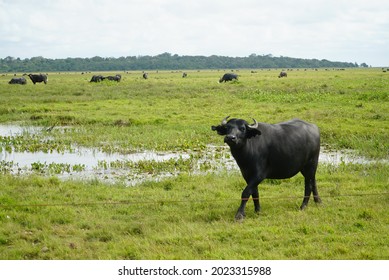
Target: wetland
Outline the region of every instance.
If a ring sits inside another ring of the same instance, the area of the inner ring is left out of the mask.
[[[389,76],[378,69],[331,69],[292,69],[286,78],[278,78],[280,69],[237,70],[239,81],[221,84],[217,83],[225,70],[184,71],[189,75],[183,79],[180,71],[152,71],[146,81],[140,72],[123,72],[121,82],[89,83],[90,77],[79,73],[49,73],[49,84],[8,85],[9,75],[0,75],[0,259],[384,259],[388,259],[389,189]],[[303,179],[301,175],[285,180],[266,180],[259,187],[263,209],[259,215],[254,214],[252,206],[248,207],[246,220],[239,225],[232,220],[245,182],[221,137],[209,128],[228,116],[274,123],[297,117],[317,124],[321,132],[321,151],[317,182],[323,205],[318,207],[311,203],[303,213],[297,210],[303,194]],[[92,73],[106,75],[115,73]]]
[[[181,172],[178,163],[188,166],[182,170],[197,174],[204,172],[219,172],[231,170],[238,170],[238,166],[230,155],[229,148],[224,146],[207,145],[205,149],[199,151],[173,152],[166,151],[162,152],[145,150],[126,154],[103,152],[96,147],[92,148],[70,146],[59,148],[57,150],[41,147],[42,151],[33,151],[27,148],[21,150],[20,143],[24,135],[26,141],[32,137],[38,138],[42,142],[50,137],[44,127],[25,127],[14,125],[0,125],[0,137],[7,140],[8,144],[0,147],[0,171],[13,174],[26,175],[34,173],[49,176],[55,175],[63,179],[96,179],[108,183],[122,182],[130,186],[149,180],[160,180],[167,177],[176,176]],[[330,151],[322,146],[319,160],[320,164],[338,165],[347,163],[368,164],[380,162],[376,160],[370,160],[364,157],[356,155],[354,151],[349,150],[343,151]],[[67,127],[51,128],[64,133],[73,128]],[[166,169],[154,170],[153,165],[165,164]],[[145,170],[140,170],[141,163],[150,167]],[[19,141],[19,147],[15,147],[11,143]],[[169,164],[176,166],[169,169]]]

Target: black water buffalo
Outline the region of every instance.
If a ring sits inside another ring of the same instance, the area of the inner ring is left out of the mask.
[[[186,78],[187,77],[187,73],[185,72],[182,73],[182,78]]]
[[[227,73],[225,74],[220,78],[219,83],[235,80],[239,79],[238,78],[238,75],[233,73]]]
[[[121,76],[122,75],[118,74],[114,76],[108,76],[103,79],[109,79],[107,80],[113,81],[120,82],[121,78]]]
[[[105,79],[104,78],[102,75],[93,75],[90,81],[91,82],[100,82]]]
[[[48,80],[47,75],[43,74],[30,74],[28,75],[35,86],[36,83],[39,83],[44,82],[46,85]]]
[[[285,71],[281,71],[278,77],[278,78],[287,77],[287,73]]]
[[[148,73],[143,73],[143,77],[144,79],[148,79]]]
[[[227,121],[227,116],[220,125],[210,127],[220,135],[224,135],[224,142],[228,144],[232,154],[236,161],[247,184],[241,196],[242,199],[241,204],[236,214],[235,219],[240,220],[244,218],[245,214],[245,206],[251,195],[254,202],[255,211],[259,213],[260,209],[258,186],[264,179],[283,179],[292,177],[300,171],[305,179],[305,192],[303,201],[300,209],[303,210],[307,205],[312,192],[316,203],[320,203],[321,200],[318,194],[315,177],[317,168],[320,149],[320,134],[317,126],[298,119],[294,119],[286,122],[275,124],[258,123],[254,119],[254,124],[250,125],[244,120],[240,119],[231,119]]]
[[[19,77],[21,78],[12,78],[9,82],[9,84],[19,84],[24,85],[28,82],[27,81],[24,77]]]

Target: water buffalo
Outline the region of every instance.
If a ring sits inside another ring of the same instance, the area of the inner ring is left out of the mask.
[[[255,120],[250,126],[247,121],[240,119],[231,119],[227,121],[229,117],[225,117],[219,126],[212,126],[211,129],[224,136],[224,141],[230,148],[231,153],[236,161],[247,184],[241,196],[241,204],[235,216],[236,221],[245,218],[245,206],[251,195],[253,199],[255,211],[259,213],[260,209],[258,186],[264,179],[283,179],[293,177],[300,171],[305,179],[305,191],[303,201],[300,209],[303,210],[307,205],[312,192],[316,204],[321,202],[317,189],[315,176],[317,168],[320,149],[320,134],[317,126],[298,119],[294,119],[286,122],[275,124],[259,123]]]
[[[278,78],[287,77],[287,73],[283,71],[281,71],[278,77]]]
[[[108,76],[103,79],[109,79],[107,80],[113,81],[120,82],[121,78],[121,76],[122,75],[118,74],[114,76]]]
[[[186,78],[187,77],[187,73],[185,72],[182,73],[182,78]]]
[[[143,73],[143,77],[144,79],[148,79],[148,73]]]
[[[24,85],[28,82],[27,81],[24,77],[19,77],[21,78],[12,78],[9,82],[9,84],[17,84]]]
[[[231,81],[235,79],[236,80],[238,79],[238,75],[233,73],[227,73],[225,74],[220,78],[219,83],[230,81]]]
[[[105,79],[104,78],[102,75],[93,75],[90,81],[91,82],[100,82]]]
[[[48,80],[47,75],[43,74],[30,74],[28,75],[35,86],[36,83],[39,83],[44,82],[46,85]]]

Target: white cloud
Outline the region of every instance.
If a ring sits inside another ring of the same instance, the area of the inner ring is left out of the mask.
[[[164,1],[156,0],[122,0],[108,1],[100,0],[18,1],[0,0],[0,57],[10,56],[19,57],[45,56],[54,58],[71,57],[153,55],[165,52],[177,53],[181,55],[213,55],[246,56],[252,53],[281,55],[295,57],[324,59],[372,64],[376,66],[389,66],[389,56],[382,57],[389,41],[389,2],[385,0],[352,0],[316,0],[274,1],[250,0],[233,1],[223,0],[210,1],[206,0],[188,1],[168,0]]]

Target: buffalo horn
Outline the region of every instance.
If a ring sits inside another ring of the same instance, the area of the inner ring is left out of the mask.
[[[254,129],[258,128],[258,122],[253,118],[252,118],[254,122],[252,125],[248,125],[249,128],[253,128]]]
[[[228,116],[226,117],[222,120],[221,125],[224,126],[227,124],[227,119],[231,116]]]

